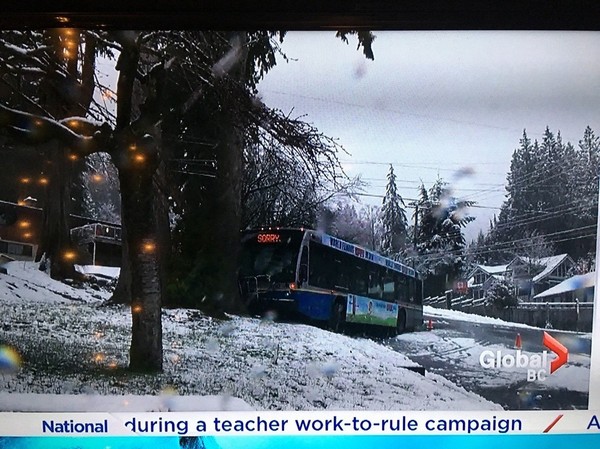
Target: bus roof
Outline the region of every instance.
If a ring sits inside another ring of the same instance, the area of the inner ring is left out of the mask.
[[[413,277],[420,278],[416,270],[402,263],[383,256],[373,251],[352,243],[347,242],[343,240],[320,231],[304,228],[269,227],[267,228],[260,228],[244,230],[243,232],[263,232],[292,231],[305,232],[309,234],[313,240],[337,250],[372,262],[401,273]]]

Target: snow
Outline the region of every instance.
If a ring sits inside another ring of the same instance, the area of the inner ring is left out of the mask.
[[[569,256],[566,254],[561,254],[563,255],[553,256],[542,259],[542,264],[545,264],[545,269],[540,273],[533,278],[533,282],[537,282],[544,279],[547,276],[564,260]]]
[[[506,272],[508,265],[487,266],[483,265],[475,265],[478,267],[482,270],[489,274],[502,274]]]
[[[482,351],[500,351],[504,354],[515,354],[514,348],[509,348],[503,345],[480,342],[472,338],[457,337],[452,331],[440,330],[435,332],[416,334],[406,334],[396,337],[401,341],[411,343],[415,349],[414,356],[427,355],[445,364],[453,365],[454,370],[461,371],[461,379],[465,380],[464,385],[471,388],[487,388],[510,387],[516,384],[523,383],[527,376],[527,368],[516,368],[481,369],[479,359]],[[587,393],[589,389],[590,356],[571,353],[569,357],[569,362],[539,384],[547,389],[554,388]],[[529,356],[540,353],[523,350],[522,354]],[[473,373],[469,380],[469,372]]]
[[[581,275],[577,275],[567,279],[551,288],[534,296],[534,298],[541,298],[579,290],[595,286],[596,272],[591,272]]]
[[[423,310],[425,316],[429,317],[452,320],[465,321],[473,323],[486,324],[491,324],[503,326],[538,329],[532,326],[524,324],[505,321],[498,318],[466,313],[461,311],[441,309],[435,308],[431,306],[424,306]]]
[[[543,271],[538,274],[533,278],[533,282],[537,282],[544,279],[547,276],[561,263],[569,256],[566,254],[559,255],[551,256],[537,259],[527,257],[519,256],[508,265],[512,265],[516,261],[521,261],[522,263],[539,265],[544,267]]]
[[[516,328],[541,329],[540,328],[521,323],[505,321],[498,318],[467,313],[461,311],[436,308],[432,306],[423,306],[423,314],[427,317],[450,320],[464,321],[481,324],[490,324],[507,327]],[[584,334],[574,331],[560,330],[561,333],[569,333],[578,334],[580,338],[592,339],[592,333]]]
[[[106,406],[118,408],[127,401],[137,409],[146,410],[214,407],[236,409],[248,407],[258,410],[354,410],[501,410],[499,406],[454,384],[439,374],[428,373],[424,376],[404,368],[415,366],[413,361],[379,341],[337,334],[312,326],[233,316],[230,320],[218,320],[189,309],[163,310],[164,373],[152,375],[136,374],[126,370],[130,338],[131,317],[128,308],[102,305],[111,292],[93,290],[90,286],[76,288],[52,280],[30,263],[11,262],[7,264],[9,275],[0,275],[0,305],[3,315],[0,341],[16,348],[22,355],[24,362],[19,372],[0,375],[0,391],[5,391],[0,397],[0,411],[39,410],[53,408],[102,409]],[[124,397],[132,394],[141,396],[134,401]],[[31,394],[44,394],[45,400]]]
[[[61,125],[62,124],[67,124],[72,121],[73,121],[90,126],[98,128],[102,126],[102,123],[83,117],[79,116],[70,116],[72,117],[67,117],[60,120]]]
[[[75,270],[81,274],[92,275],[113,279],[118,278],[120,273],[120,267],[111,267],[92,265],[84,265],[86,266],[79,265],[75,265]]]
[[[91,303],[106,300],[111,296],[109,291],[76,288],[66,284],[54,281],[45,273],[38,269],[38,264],[33,262],[21,262],[14,261],[3,264],[9,275],[0,274],[0,300],[2,304],[2,311],[5,312],[7,308],[19,308],[36,303],[57,303],[71,304],[75,301],[80,302]]]

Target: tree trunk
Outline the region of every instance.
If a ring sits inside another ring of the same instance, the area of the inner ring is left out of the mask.
[[[235,313],[245,312],[245,306],[241,303],[238,281],[240,247],[242,180],[244,141],[239,119],[236,114],[235,99],[226,95],[221,98],[218,119],[218,145],[216,149],[217,175],[208,196],[207,204],[209,233],[205,237],[205,242],[203,254],[205,271],[206,284],[209,288],[207,294],[213,300],[217,300],[217,306],[223,311]],[[240,51],[236,63],[222,82],[226,83],[233,79],[240,83],[245,82],[247,58],[247,32],[234,32],[230,37],[233,42],[238,42]]]
[[[77,262],[77,255],[70,238],[71,187],[76,158],[64,144],[52,141],[47,144],[46,156],[48,171],[47,175],[48,181],[43,216],[42,247],[40,253],[50,259],[51,265],[50,275],[54,279],[73,278],[77,276],[73,264]],[[65,66],[66,74],[50,71],[43,81],[41,92],[41,102],[45,110],[50,112],[57,119],[73,116],[85,117],[93,96],[96,43],[94,38],[89,38],[86,43],[84,57],[79,58],[79,46],[81,42],[80,32],[71,33],[69,39],[71,44],[69,48],[60,37],[61,29],[45,31],[45,43],[53,47],[50,56],[54,65],[61,68],[65,55],[62,51],[67,48],[69,52]],[[81,62],[82,68],[81,83],[77,80],[80,76],[78,66]]]
[[[240,249],[241,205],[241,187],[243,160],[243,144],[241,131],[229,120],[222,129],[223,143],[223,148],[219,148],[218,171],[216,182],[216,187],[218,194],[217,204],[222,205],[218,209],[221,213],[215,223],[221,234],[217,241],[217,249],[221,255],[220,274],[224,306],[225,310],[231,312],[240,312],[244,310],[239,297],[238,276],[238,268]]]
[[[64,148],[58,141],[52,141],[45,145],[44,153],[48,155],[47,165],[49,182],[47,186],[45,203],[43,211],[42,244],[40,254],[45,254],[46,258],[50,260],[50,275],[54,279],[74,278],[76,274],[73,264],[76,260],[76,253],[71,244],[69,229],[70,184],[71,176]]]
[[[202,287],[202,294],[206,296],[208,304],[212,312],[226,312],[237,313],[245,310],[239,298],[238,280],[238,261],[240,249],[241,204],[242,141],[240,131],[236,128],[232,118],[226,112],[219,117],[218,145],[216,149],[217,175],[209,184],[202,206],[202,224],[207,230],[199,235],[202,243],[199,246],[199,282]]]
[[[161,265],[162,269],[161,278],[166,280],[166,267],[170,252],[170,242],[169,207],[166,195],[166,166],[161,162],[153,178],[153,182],[156,192],[154,200],[154,207],[156,214],[158,236],[157,241],[160,248]],[[122,250],[120,274],[114,291],[109,301],[110,304],[131,304],[131,270],[129,258],[129,247],[127,237],[127,228],[122,220],[121,227],[121,240]]]
[[[137,371],[161,371],[163,362],[162,339],[161,306],[163,301],[164,271],[159,243],[159,233],[154,198],[158,193],[153,182],[154,164],[148,162],[149,167],[135,167],[120,170],[120,176],[122,203],[122,222],[126,229],[126,241],[130,266],[131,282],[132,338],[130,350],[130,369]]]
[[[122,219],[121,226],[121,261],[119,277],[113,294],[109,300],[109,304],[131,304],[131,271],[130,267],[128,246],[127,239],[127,230]]]
[[[136,371],[153,372],[162,370],[163,361],[161,309],[164,299],[164,260],[162,256],[161,235],[159,223],[163,222],[162,211],[156,207],[157,195],[165,195],[154,181],[157,171],[161,165],[159,151],[161,138],[160,117],[164,68],[158,65],[149,73],[143,106],[140,98],[133,93],[140,58],[138,32],[128,32],[120,35],[122,48],[116,68],[120,72],[117,85],[117,120],[116,131],[118,144],[114,152],[116,156],[114,160],[119,172],[122,212],[122,224],[124,228],[131,280],[132,339],[130,349],[130,369]],[[140,114],[136,120],[132,121],[134,107]],[[123,278],[126,287],[127,279]]]

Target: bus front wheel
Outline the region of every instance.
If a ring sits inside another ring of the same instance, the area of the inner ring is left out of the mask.
[[[335,332],[342,332],[343,330],[346,316],[346,306],[345,302],[341,297],[335,300],[332,308],[329,325],[331,330]]]
[[[404,309],[400,308],[399,308],[397,320],[396,330],[396,334],[401,334],[405,332],[406,330],[406,313]]]

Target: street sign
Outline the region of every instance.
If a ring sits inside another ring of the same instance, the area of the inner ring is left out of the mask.
[[[466,280],[458,280],[454,282],[453,292],[457,293],[464,294],[468,292],[468,285]]]

